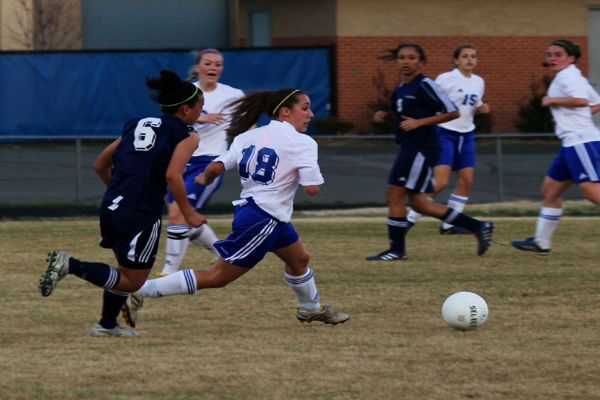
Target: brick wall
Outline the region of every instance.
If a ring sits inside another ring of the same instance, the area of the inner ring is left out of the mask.
[[[540,79],[550,72],[541,66],[548,43],[558,38],[545,36],[477,37],[357,37],[276,39],[274,44],[279,46],[304,45],[321,45],[335,42],[337,46],[337,97],[338,117],[356,124],[358,132],[367,132],[371,130],[369,104],[379,96],[372,82],[378,70],[383,72],[387,86],[392,89],[398,82],[398,72],[396,63],[378,60],[376,56],[386,49],[393,48],[400,42],[413,42],[422,45],[428,57],[428,62],[424,70],[425,74],[434,78],[440,73],[452,69],[452,52],[461,43],[473,43],[478,47],[479,63],[476,73],[482,76],[486,82],[486,91],[485,100],[492,108],[493,132],[513,132],[519,106],[530,96],[529,84]],[[578,64],[586,75],[588,70],[587,57],[587,36],[566,36],[580,45],[584,55]]]

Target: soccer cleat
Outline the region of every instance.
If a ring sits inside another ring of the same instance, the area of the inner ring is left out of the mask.
[[[453,226],[449,228],[445,228],[441,225],[438,232],[442,235],[446,235],[465,234],[471,234],[473,233],[464,228]]]
[[[548,255],[551,250],[550,248],[546,249],[541,248],[537,243],[533,237],[530,237],[521,241],[512,241],[511,244],[514,247],[520,250],[531,251],[537,254],[542,255]]]
[[[493,231],[495,226],[492,222],[488,221],[483,221],[481,229],[476,233],[476,237],[478,242],[478,247],[477,252],[478,256],[483,255],[492,244]]]
[[[335,311],[331,305],[323,305],[319,310],[315,311],[304,310],[300,308],[298,308],[296,316],[299,321],[303,323],[310,323],[314,321],[319,321],[328,324],[336,325],[337,324],[346,322],[350,318],[348,314],[341,312]]]
[[[48,254],[48,266],[46,272],[42,274],[39,285],[39,289],[42,295],[46,297],[50,295],[56,287],[58,282],[64,278],[68,273],[69,269],[69,260],[71,257],[68,253],[59,250],[55,250]]]
[[[390,250],[386,250],[376,255],[366,257],[365,260],[372,261],[385,261],[404,260],[408,259],[408,257],[405,253],[401,253]]]
[[[118,325],[115,327],[110,329],[102,327],[100,324],[97,324],[92,327],[91,332],[91,336],[96,337],[110,336],[119,337],[133,337],[138,336],[138,333],[134,330],[127,329],[122,327]]]
[[[143,296],[137,293],[130,293],[126,301],[123,305],[121,309],[121,315],[125,321],[130,327],[135,328],[138,317],[138,312],[143,306]]]

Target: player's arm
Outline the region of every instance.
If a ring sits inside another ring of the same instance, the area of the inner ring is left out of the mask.
[[[212,183],[220,175],[225,172],[225,166],[223,162],[219,161],[213,161],[208,165],[204,171],[195,178],[195,183],[199,185],[208,185]]]
[[[556,106],[576,108],[579,107],[588,107],[589,105],[587,98],[569,97],[553,97],[545,96],[542,100],[542,106]]]
[[[206,222],[206,218],[200,214],[192,207],[187,198],[187,193],[183,177],[186,166],[193,153],[197,149],[199,142],[198,135],[192,134],[178,144],[171,158],[166,174],[166,179],[172,194],[186,221],[190,226],[198,227]]]
[[[418,128],[424,126],[432,125],[436,125],[453,120],[460,117],[459,111],[454,111],[446,113],[439,114],[429,117],[418,119],[411,118],[406,116],[402,116],[403,120],[400,125],[404,131],[410,131]]]
[[[112,161],[112,157],[117,147],[121,141],[121,138],[118,138],[114,141],[103,150],[97,158],[93,166],[93,168],[96,173],[105,184],[109,183],[112,173],[113,162]]]
[[[317,195],[320,191],[320,185],[310,185],[308,186],[303,186],[303,189],[305,193],[311,196],[313,196]]]

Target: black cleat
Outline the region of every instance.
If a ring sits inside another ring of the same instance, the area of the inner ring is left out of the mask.
[[[543,249],[538,245],[533,237],[530,237],[526,239],[521,241],[512,241],[511,244],[514,247],[520,250],[530,251],[540,255],[548,255],[552,249]]]
[[[408,259],[408,257],[405,253],[401,253],[390,250],[386,250],[386,251],[380,253],[376,255],[366,257],[365,260],[370,261],[385,261],[404,260]]]
[[[476,233],[476,237],[478,242],[478,247],[477,252],[478,256],[483,255],[492,244],[493,231],[495,226],[492,222],[488,221],[484,221],[480,230]]]

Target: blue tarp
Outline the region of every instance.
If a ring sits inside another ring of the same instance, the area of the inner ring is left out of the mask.
[[[146,52],[132,51],[128,52],[5,53],[0,53],[0,137],[33,137],[37,136],[74,137],[118,136],[125,121],[131,118],[161,114],[158,105],[151,100],[144,81],[148,77],[158,75],[161,69],[171,69],[183,77],[187,76],[195,60],[193,52],[177,51],[164,51]],[[329,48],[297,49],[224,51],[225,69],[220,81],[248,92],[261,89],[277,89],[285,87],[295,87],[308,93],[313,103],[313,111],[317,118],[329,116],[331,96],[330,79]]]

